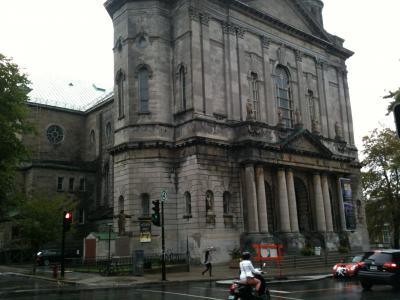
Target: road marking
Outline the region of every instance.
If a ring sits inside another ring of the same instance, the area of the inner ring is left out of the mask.
[[[288,294],[293,293],[289,291],[277,290],[269,290],[271,293],[275,293]]]
[[[157,293],[169,294],[174,295],[183,296],[187,297],[188,296],[194,298],[208,299],[213,300],[224,300],[226,299],[215,298],[203,296],[195,295],[191,294],[177,293],[173,292],[169,292],[158,290],[152,290],[138,289],[138,291],[148,292]]]
[[[271,295],[271,298],[279,298],[283,299],[298,300],[305,300],[301,298],[285,297],[286,296]]]
[[[138,291],[155,293],[159,293],[175,295],[189,297],[204,299],[217,300],[226,300],[224,299],[217,298],[202,296],[190,294],[179,293],[163,291],[159,290],[154,290],[138,289]],[[271,297],[276,298],[294,300],[303,300],[305,299],[299,298],[288,297],[282,296],[274,295]],[[283,292],[285,291],[281,291],[279,292]]]

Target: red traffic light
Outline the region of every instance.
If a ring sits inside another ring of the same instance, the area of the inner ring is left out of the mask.
[[[64,216],[64,219],[71,220],[72,220],[72,213],[70,212],[66,212]]]

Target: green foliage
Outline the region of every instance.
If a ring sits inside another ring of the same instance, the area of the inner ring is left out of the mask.
[[[372,240],[381,236],[384,224],[389,224],[393,237],[392,247],[399,248],[400,225],[400,178],[399,174],[400,168],[400,141],[397,137],[395,132],[387,128],[380,130],[376,129],[368,136],[363,138],[365,160],[362,162],[364,166],[362,178],[364,197],[366,200],[366,208],[367,224],[370,236]]]
[[[61,236],[63,215],[63,210],[72,210],[76,207],[74,203],[62,197],[58,197],[50,198],[45,196],[35,195],[31,198],[25,198],[21,197],[15,201],[15,211],[17,211],[13,219],[14,223],[19,229],[21,238],[23,243],[29,245],[33,249],[37,249],[49,242],[51,242],[59,240]]]
[[[400,87],[397,91],[393,92],[389,92],[389,94],[383,98],[386,99],[393,99],[389,104],[387,109],[387,113],[386,115],[390,114],[391,111],[392,113],[395,104],[398,103],[400,103]]]
[[[28,154],[20,139],[20,135],[33,131],[33,128],[26,122],[27,110],[26,103],[28,99],[27,95],[29,91],[28,86],[29,82],[26,75],[20,73],[18,66],[0,53],[0,141],[1,145],[0,150],[0,202],[0,211],[3,207],[2,202],[9,196],[13,189],[15,171],[20,161],[26,158]]]
[[[339,246],[338,248],[338,252],[341,253],[349,253],[350,250],[349,249],[347,246]]]
[[[240,248],[233,248],[233,249],[229,251],[229,256],[230,254],[231,259],[236,259],[241,258],[242,254],[242,252]]]
[[[312,247],[311,246],[307,246],[307,245],[303,247],[300,251],[301,255],[306,256],[310,256],[314,255],[314,251]]]

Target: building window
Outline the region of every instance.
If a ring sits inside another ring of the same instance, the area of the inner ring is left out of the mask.
[[[82,207],[80,210],[79,208],[78,217],[78,223],[81,224],[85,224],[85,211]]]
[[[186,110],[187,106],[186,93],[186,78],[185,69],[183,65],[181,65],[179,69],[179,81],[180,97],[182,110]]]
[[[111,124],[109,121],[106,125],[105,132],[106,137],[106,141],[108,144],[111,143],[112,137],[112,131]]]
[[[391,242],[391,233],[390,235],[389,225],[386,225],[385,223],[383,230],[383,243],[388,244],[392,243]]]
[[[73,191],[74,189],[74,178],[70,177],[72,178],[69,178],[69,191]]]
[[[149,196],[146,192],[146,194],[142,194],[141,198],[142,212],[142,216],[148,217],[150,215],[149,210]]]
[[[146,67],[143,67],[139,70],[138,75],[139,95],[139,111],[142,112],[149,112],[149,72]]]
[[[80,178],[79,187],[79,191],[85,191],[86,189],[86,182],[85,178]]]
[[[59,191],[63,191],[63,182],[64,178],[62,177],[58,177],[57,182],[57,190]]]
[[[225,193],[224,191],[223,198],[223,213],[226,214],[230,214],[230,207],[231,197],[230,193],[226,191]]]
[[[277,98],[278,106],[281,116],[281,121],[284,127],[289,128],[293,128],[293,106],[291,98],[291,93],[290,86],[289,75],[286,69],[279,65],[276,69],[275,83],[276,85],[276,94]]]
[[[123,71],[121,70],[120,69],[117,73],[116,78],[117,91],[118,109],[118,118],[123,118],[124,116],[124,87],[125,75]]]
[[[62,142],[64,138],[64,132],[62,128],[60,126],[56,125],[52,125],[48,127],[46,133],[48,141],[52,144],[58,144]]]
[[[190,216],[192,213],[191,195],[189,192],[185,192],[185,215]]]
[[[258,119],[259,103],[259,83],[258,76],[256,73],[252,72],[250,76],[250,91],[251,101],[253,112],[252,111],[254,120],[255,119]]]

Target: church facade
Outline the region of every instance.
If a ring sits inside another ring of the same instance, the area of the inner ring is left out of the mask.
[[[228,260],[230,251],[236,248],[250,248],[252,243],[282,243],[285,253],[296,253],[306,246],[320,246],[332,251],[344,246],[357,250],[365,249],[369,244],[361,195],[360,166],[354,140],[352,116],[347,79],[346,61],[353,53],[342,46],[344,40],[325,31],[322,16],[323,3],[319,0],[140,0],[108,0],[105,5],[114,25],[114,94],[84,112],[63,111],[31,103],[32,111],[51,111],[50,118],[40,118],[47,133],[51,124],[58,125],[73,134],[62,136],[60,143],[48,143],[49,133],[42,140],[49,145],[48,151],[41,149],[37,164],[24,171],[30,172],[46,165],[55,173],[45,172],[47,176],[69,178],[74,174],[83,190],[92,189],[88,196],[87,216],[99,224],[114,220],[114,228],[118,229],[116,216],[122,209],[127,216],[124,241],[130,250],[142,249],[155,254],[161,250],[161,228],[151,224],[152,202],[160,199],[160,193],[164,192],[166,248],[174,252],[185,252],[188,245],[193,257],[199,257],[204,249],[214,246],[216,261]],[[50,155],[65,162],[62,168],[50,167]],[[55,132],[49,137],[57,139],[59,135]],[[61,169],[67,173],[60,177]]]

